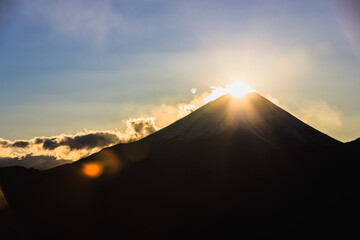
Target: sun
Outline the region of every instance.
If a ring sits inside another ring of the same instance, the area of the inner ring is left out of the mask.
[[[244,83],[240,82],[234,82],[234,83],[226,85],[225,87],[225,91],[231,94],[232,96],[237,97],[241,97],[247,94],[248,93],[256,91],[249,86]]]
[[[205,103],[212,101],[224,95],[229,94],[236,98],[240,98],[251,92],[255,92],[255,90],[246,84],[242,82],[237,81],[230,84],[227,84],[225,87],[221,86],[211,86],[211,94],[207,97],[204,99]]]

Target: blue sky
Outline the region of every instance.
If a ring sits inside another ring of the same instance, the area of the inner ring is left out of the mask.
[[[52,0],[14,1],[3,1],[0,5],[0,116],[0,138],[12,140],[64,134],[74,134],[85,129],[96,130],[121,130],[125,128],[123,120],[141,117],[154,117],[158,127],[162,127],[176,119],[174,113],[179,103],[188,103],[214,85],[224,85],[235,80],[246,82],[263,95],[272,99],[291,113],[322,131],[345,142],[360,137],[359,79],[360,75],[360,40],[356,27],[360,19],[351,14],[351,0],[347,6],[340,1],[322,0],[300,1],[170,1]],[[197,87],[197,94],[193,95],[189,90]]]

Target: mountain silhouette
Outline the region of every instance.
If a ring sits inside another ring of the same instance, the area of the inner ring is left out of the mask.
[[[194,112],[165,128],[146,138],[149,141],[154,142],[160,140],[175,140],[190,141],[196,139],[203,139],[215,134],[219,134],[225,132],[230,134],[239,133],[247,136],[251,135],[253,138],[257,138],[276,148],[280,148],[297,147],[303,145],[326,145],[338,143],[338,141],[322,133],[306,124],[255,92],[252,92],[241,98],[234,97],[228,94],[217,99],[207,104]]]
[[[358,205],[359,164],[357,160],[360,142],[342,143],[311,127],[256,93],[251,93],[240,99],[227,94],[205,105],[192,113],[163,129],[137,142],[116,145],[73,163],[43,171],[18,167],[0,168],[0,185],[15,220],[14,225],[4,230],[4,234],[14,237],[14,229],[20,229],[25,236],[35,239],[51,238],[64,239],[89,238],[94,239],[107,239],[156,237],[161,239],[208,238],[212,237],[253,239],[266,237],[300,239],[307,237],[348,237],[357,235],[357,222],[352,220],[360,213]]]

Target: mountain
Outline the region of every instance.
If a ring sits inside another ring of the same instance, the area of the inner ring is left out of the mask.
[[[8,205],[7,211],[13,214],[14,224],[4,229],[2,236],[14,236],[21,230],[25,236],[35,239],[55,238],[60,239],[88,238],[93,239],[145,238],[172,239],[195,238],[236,238],[255,239],[267,237],[302,239],[309,236],[318,238],[359,236],[355,219],[360,212],[359,205],[359,141],[343,144],[309,126],[256,93],[251,93],[242,98],[235,98],[227,95],[207,104],[171,125],[137,142],[112,146],[76,162],[44,171],[19,167],[0,168],[0,184]]]
[[[227,133],[228,134],[239,134],[248,136],[250,135],[254,138],[261,140],[276,148],[280,148],[297,147],[303,145],[326,145],[338,143],[338,141],[322,133],[299,120],[257,93],[253,92],[247,94],[246,97],[238,98],[228,94],[219,98],[167,127],[146,138],[150,142],[175,140],[188,141],[207,138],[217,134]]]

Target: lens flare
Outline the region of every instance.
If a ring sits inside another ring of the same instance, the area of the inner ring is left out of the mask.
[[[82,169],[83,173],[89,177],[94,178],[96,178],[100,176],[103,172],[103,168],[101,164],[97,163],[88,163],[84,164]]]
[[[234,97],[238,98],[242,97],[248,93],[253,92],[255,92],[255,90],[249,86],[242,82],[236,82],[229,84],[224,87],[220,86],[211,86],[212,91],[211,95],[207,97],[203,100],[207,103],[227,94],[231,94]]]
[[[119,172],[121,169],[123,165],[123,163],[120,157],[110,150],[107,149],[102,151],[98,154],[100,155],[99,158],[102,164],[104,170],[104,174],[109,175],[113,175]]]

